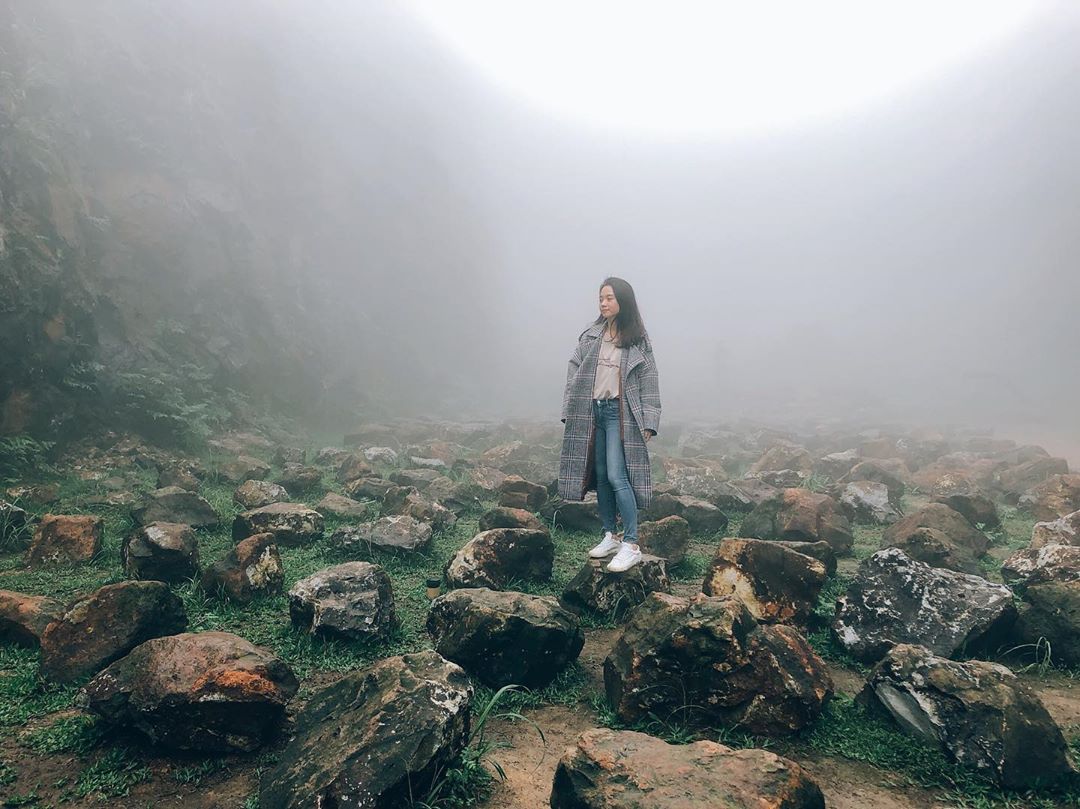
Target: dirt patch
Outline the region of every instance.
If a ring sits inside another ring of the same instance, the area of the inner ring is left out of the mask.
[[[821,757],[788,756],[805,768],[817,782],[823,793],[828,809],[930,809],[947,809],[950,805],[935,800],[928,792],[909,787],[897,781],[891,781],[886,773],[874,767],[845,759]]]

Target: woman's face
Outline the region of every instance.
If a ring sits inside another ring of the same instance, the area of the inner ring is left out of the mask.
[[[611,285],[606,285],[601,288],[599,295],[599,306],[601,316],[609,320],[615,317],[619,313],[620,308]]]

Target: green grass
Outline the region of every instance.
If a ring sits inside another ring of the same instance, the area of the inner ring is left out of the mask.
[[[85,714],[77,714],[62,717],[50,724],[22,732],[18,738],[20,744],[37,753],[56,753],[67,752],[86,753],[95,747],[101,740],[104,734],[104,729],[97,717]]]
[[[130,787],[150,779],[150,770],[124,747],[115,747],[108,750],[81,772],[71,793],[76,797],[84,798],[93,795],[104,798],[123,797],[130,794]]]

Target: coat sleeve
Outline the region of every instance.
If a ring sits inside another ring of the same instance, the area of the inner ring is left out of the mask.
[[[568,364],[566,383],[564,391],[561,415],[561,420],[564,424],[568,414],[571,385],[578,369],[583,360],[582,353],[583,341],[579,338],[578,344]]]
[[[640,397],[642,406],[643,430],[649,430],[657,435],[661,413],[661,403],[659,387],[659,377],[656,363],[650,344],[644,352],[645,362],[641,368],[640,381]]]

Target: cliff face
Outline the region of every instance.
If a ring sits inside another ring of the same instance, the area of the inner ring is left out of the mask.
[[[171,4],[13,0],[0,10],[0,435],[26,431],[51,438],[81,432],[94,422],[173,430],[185,414],[207,416],[208,402],[218,402],[220,420],[245,399],[312,415],[384,407],[446,380],[439,360],[408,332],[398,340],[395,324],[438,316],[450,282],[460,291],[481,283],[475,224],[446,167],[444,120],[394,98],[376,69],[393,69],[390,43],[347,61],[351,75],[297,22],[265,3]],[[402,362],[413,364],[410,388],[390,389]]]

